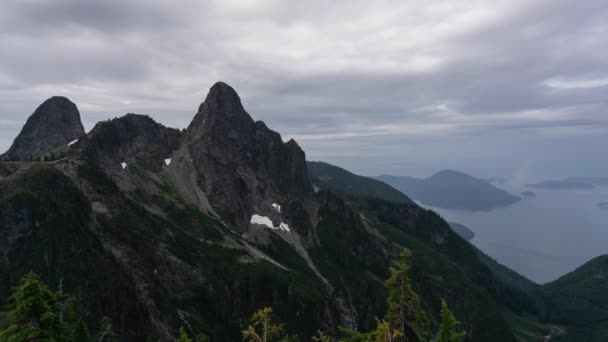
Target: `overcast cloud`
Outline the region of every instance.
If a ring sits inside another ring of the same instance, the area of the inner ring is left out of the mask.
[[[529,179],[575,175],[608,175],[608,6],[605,0],[405,1],[281,1],[241,0],[204,1],[116,0],[94,1],[70,0],[3,0],[0,9],[0,150],[6,150],[29,115],[45,99],[53,95],[65,95],[78,105],[87,130],[98,121],[132,112],[148,114],[164,124],[179,128],[186,127],[212,83],[221,80],[231,84],[240,94],[248,112],[288,138],[296,138],[310,159],[331,161],[363,174],[387,173],[424,176],[444,168],[459,169],[482,177],[513,176]]]

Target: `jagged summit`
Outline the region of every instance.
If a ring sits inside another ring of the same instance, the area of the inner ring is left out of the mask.
[[[265,215],[273,202],[286,204],[292,203],[294,213],[303,207],[303,202],[312,192],[312,187],[306,170],[305,155],[295,141],[284,143],[278,133],[271,130],[261,121],[255,122],[245,110],[239,96],[233,88],[222,82],[217,82],[211,88],[205,100],[187,130],[184,140],[199,176],[198,183],[205,195],[211,199],[211,206],[233,227],[239,231],[246,231],[253,213]],[[311,215],[300,215],[299,228],[303,236],[307,236],[312,225]],[[284,216],[289,216],[291,211],[285,204]]]
[[[250,115],[246,112],[236,91],[230,86],[223,82],[217,82],[211,87],[205,100],[199,107],[198,111],[192,122],[188,128],[190,134],[198,135],[206,131],[211,131],[229,136],[251,132],[254,122]]]
[[[26,123],[8,151],[3,155],[1,159],[8,160],[26,160],[38,158],[52,150],[67,144],[79,138],[85,134],[78,109],[68,98],[60,96],[55,96],[44,101],[28,119]]]

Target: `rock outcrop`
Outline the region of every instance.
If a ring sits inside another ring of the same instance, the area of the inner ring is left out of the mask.
[[[81,121],[79,112],[75,104],[65,97],[56,96],[50,98],[40,105],[30,117],[8,151],[0,157],[1,160],[13,160],[20,161],[38,159],[54,149],[61,147],[83,136],[85,132]]]
[[[227,84],[219,82],[212,87],[185,134],[185,138],[192,161],[198,173],[198,182],[214,208],[226,222],[239,232],[246,232],[253,214],[268,216],[274,211],[272,203],[281,205],[283,219],[293,225],[301,236],[307,239],[311,237],[311,229],[314,224],[314,210],[306,201],[313,193],[306,167],[305,154],[295,141],[291,140],[286,143],[282,141],[280,134],[271,130],[261,121],[255,122],[245,110],[237,93]]]

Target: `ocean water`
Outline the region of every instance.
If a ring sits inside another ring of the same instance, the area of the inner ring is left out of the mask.
[[[598,186],[591,190],[546,190],[532,189],[537,197],[525,197],[520,201],[510,206],[486,212],[476,212],[444,209],[425,206],[437,212],[446,220],[463,224],[469,227],[476,235],[471,242],[496,260],[534,281],[538,283],[548,282],[568,273],[592,258],[604,254],[608,254],[608,209],[598,208],[597,203],[608,201],[608,186]],[[522,186],[500,186],[514,194],[520,194],[527,189]]]

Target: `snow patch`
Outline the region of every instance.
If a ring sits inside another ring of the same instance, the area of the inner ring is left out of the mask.
[[[280,205],[276,203],[272,203],[272,207],[277,211],[280,213],[281,213],[281,205]]]
[[[265,216],[254,214],[251,218],[250,223],[252,224],[263,225],[269,228],[276,230],[282,230],[288,232],[290,232],[290,228],[288,224],[281,222],[279,226],[275,227],[271,219]]]
[[[164,160],[166,166],[169,166],[171,163],[171,159],[169,158]]]
[[[69,146],[70,146],[76,143],[76,141],[77,143],[79,139],[76,139],[72,141],[67,144]]]
[[[268,217],[264,216],[260,216],[260,215],[255,214],[253,215],[252,216],[250,222],[252,224],[264,225],[272,229],[276,229],[273,225],[272,221]]]
[[[127,165],[126,162],[124,162],[120,163],[120,164],[123,170],[124,169],[128,166]]]
[[[313,189],[314,193],[318,193],[320,190],[320,188],[314,185],[313,184]]]

